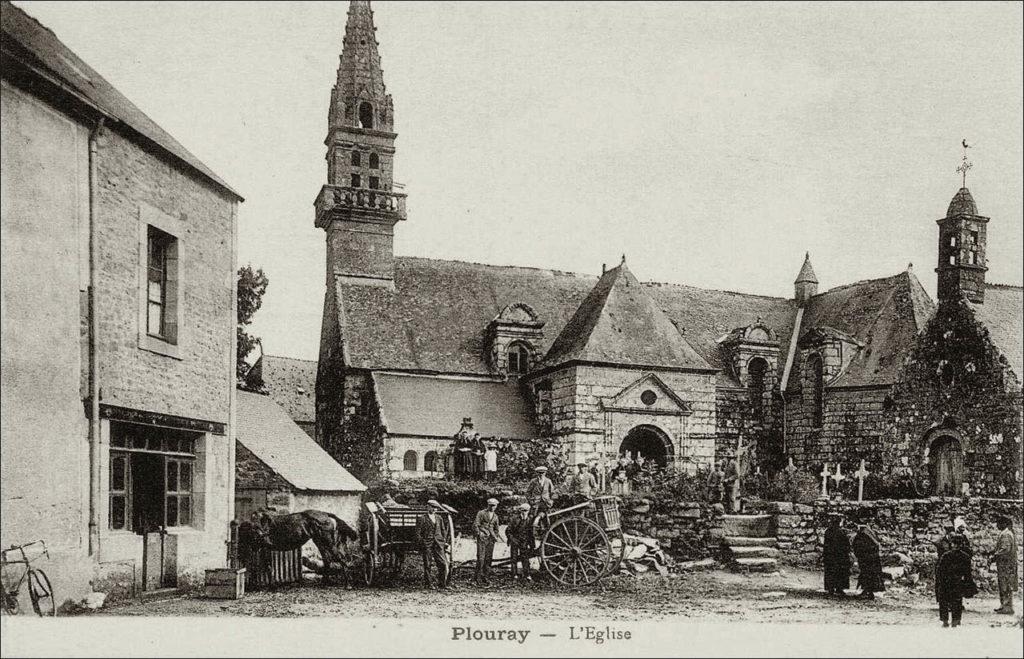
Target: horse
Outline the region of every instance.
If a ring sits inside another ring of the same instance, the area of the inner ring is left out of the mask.
[[[296,513],[274,515],[264,509],[254,513],[251,520],[239,524],[239,552],[243,563],[249,563],[258,555],[258,548],[266,548],[276,551],[290,551],[301,547],[311,539],[323,558],[325,576],[332,573],[339,573],[346,588],[350,588],[349,571],[357,568],[362,562],[362,550],[358,534],[343,520],[331,513],[317,510],[307,510]]]

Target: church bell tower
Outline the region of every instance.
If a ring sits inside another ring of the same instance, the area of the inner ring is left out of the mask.
[[[953,198],[947,210],[947,216],[936,221],[939,226],[938,266],[936,270],[938,277],[937,290],[939,301],[965,298],[978,305],[984,302],[986,263],[987,225],[989,218],[979,215],[974,199],[966,187],[962,187]]]
[[[346,283],[392,287],[394,275],[393,237],[395,224],[406,218],[405,194],[394,191],[393,170],[395,132],[392,100],[385,87],[372,13],[369,0],[351,0],[336,81],[331,93],[326,144],[327,180],[315,202],[315,226],[325,230],[327,241],[327,278],[341,277]]]

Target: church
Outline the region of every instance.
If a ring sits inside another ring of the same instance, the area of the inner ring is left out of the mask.
[[[327,180],[315,200],[315,225],[326,234],[326,288],[315,394],[316,440],[364,482],[385,477],[423,476],[438,470],[438,457],[464,423],[493,440],[557,439],[573,461],[612,459],[626,452],[689,471],[735,454],[740,444],[768,469],[792,463],[811,474],[838,465],[849,474],[864,460],[871,471],[911,478],[923,493],[1021,496],[1023,289],[985,281],[988,225],[966,186],[957,191],[936,226],[938,301],[929,298],[913,269],[820,292],[809,254],[798,267],[791,298],[778,298],[638,280],[625,258],[597,275],[398,256],[393,251],[393,235],[407,219],[406,196],[393,181],[396,128],[394,104],[385,88],[370,2],[352,1],[349,10],[340,63],[328,113]]]

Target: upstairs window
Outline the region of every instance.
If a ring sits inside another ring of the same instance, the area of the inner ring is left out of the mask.
[[[749,399],[751,404],[752,412],[756,421],[761,422],[764,420],[765,407],[764,403],[766,384],[766,376],[768,368],[768,364],[766,360],[758,357],[751,360],[748,365]]]
[[[508,373],[514,375],[521,375],[526,373],[529,369],[530,351],[528,347],[521,343],[514,343],[509,346],[507,355]]]
[[[379,177],[375,176],[369,176],[369,188],[374,189],[379,189],[380,183]]]
[[[351,154],[351,166],[361,166],[361,153],[358,151],[353,151]]]
[[[152,226],[148,226],[147,288],[146,292],[147,306],[147,334],[173,344],[177,342],[177,319],[174,304],[176,300],[177,266],[177,240],[172,236]]]
[[[363,101],[359,106],[359,117],[360,127],[368,129],[372,129],[374,127],[373,122],[373,109],[371,103]]]
[[[351,174],[351,187],[356,188],[361,187],[361,176],[358,174]]]
[[[379,169],[380,163],[378,154],[372,152],[369,157],[369,167],[372,169]]]
[[[807,385],[810,389],[812,425],[816,428],[821,428],[823,424],[824,400],[823,364],[820,356],[816,353],[808,357],[807,374]]]

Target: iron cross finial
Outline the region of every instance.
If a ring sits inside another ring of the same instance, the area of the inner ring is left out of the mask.
[[[967,149],[972,147],[968,144],[964,138],[962,141],[963,153],[962,162],[955,171],[962,174],[962,187],[966,189],[966,175],[968,171],[973,165],[967,158]]]

